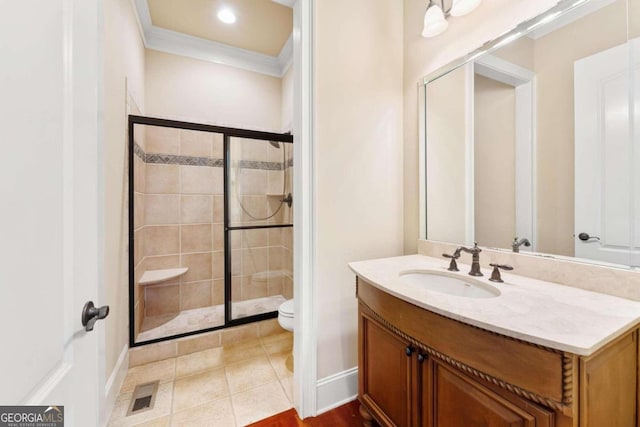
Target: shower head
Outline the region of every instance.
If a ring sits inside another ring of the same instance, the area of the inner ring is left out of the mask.
[[[280,143],[276,141],[269,141],[270,144],[274,147],[279,149],[280,147]]]

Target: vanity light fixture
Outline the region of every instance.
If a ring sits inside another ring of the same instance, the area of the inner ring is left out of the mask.
[[[445,6],[445,0],[430,0],[425,13],[423,27],[422,36],[426,38],[433,37],[443,33],[448,27],[448,22],[446,18],[449,16],[453,16],[457,17],[465,15],[471,12],[480,4],[481,0],[450,0],[450,5],[447,9]]]
[[[481,0],[453,0],[450,12],[451,16],[456,17],[465,15],[471,12],[476,9],[481,2]]]
[[[424,38],[434,37],[444,32],[448,27],[448,22],[445,17],[442,6],[431,2],[427,9],[424,16],[424,24],[422,34]]]

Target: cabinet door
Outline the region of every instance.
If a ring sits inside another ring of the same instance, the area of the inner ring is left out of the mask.
[[[373,416],[384,426],[393,426],[406,427],[410,425],[410,386],[412,359],[412,350],[408,343],[397,336],[380,324],[366,315],[360,314],[360,360],[359,391],[361,402],[365,404]]]
[[[508,400],[475,381],[471,378],[451,368],[434,362],[433,369],[433,427],[534,427],[544,425],[553,426],[554,420],[553,413],[545,411],[527,411],[525,407],[520,406]]]

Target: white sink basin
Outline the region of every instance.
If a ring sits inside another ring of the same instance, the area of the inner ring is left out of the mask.
[[[492,286],[471,277],[463,277],[459,275],[442,271],[420,270],[400,272],[400,280],[405,284],[434,292],[455,296],[469,298],[494,298],[501,294],[500,290]]]

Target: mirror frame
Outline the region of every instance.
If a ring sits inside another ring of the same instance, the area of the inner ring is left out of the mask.
[[[417,83],[419,112],[418,152],[419,160],[419,239],[429,240],[427,233],[427,206],[426,155],[426,85],[431,82],[450,73],[483,56],[491,53],[537,29],[541,26],[561,17],[592,0],[559,0],[556,4],[533,18],[524,21],[495,38],[486,42],[476,49],[456,59],[428,74]],[[634,270],[634,267],[621,264],[612,264],[600,261],[554,254],[530,252],[519,254],[565,260],[587,264],[600,265],[627,270]],[[512,253],[511,251],[505,248],[494,248],[489,249]]]

